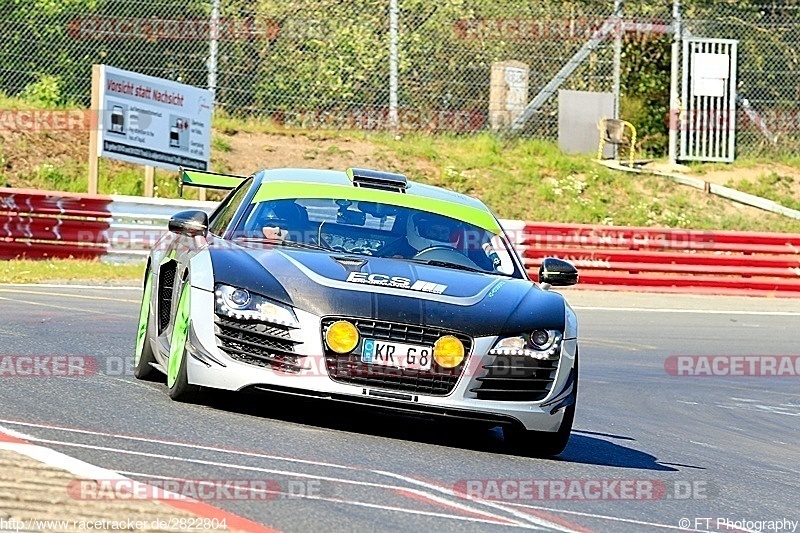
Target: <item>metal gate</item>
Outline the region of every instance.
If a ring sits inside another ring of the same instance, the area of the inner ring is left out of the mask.
[[[733,162],[734,161],[736,117],[736,81],[737,47],[738,41],[725,39],[707,39],[690,37],[683,40],[682,78],[682,99],[684,103],[681,113],[680,128],[680,160]]]

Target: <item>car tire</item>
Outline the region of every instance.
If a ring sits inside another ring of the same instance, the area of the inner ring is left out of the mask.
[[[134,357],[134,376],[138,379],[145,379],[152,375],[153,369],[151,363],[155,362],[155,359],[150,338],[151,329],[150,326],[150,310],[152,290],[152,276],[149,270],[145,273],[142,302],[140,309],[139,324],[137,335],[137,340]]]
[[[558,455],[563,452],[567,445],[572,431],[577,401],[578,389],[578,360],[576,351],[576,360],[573,368],[574,374],[574,388],[575,402],[565,408],[561,424],[556,432],[529,431],[516,428],[504,428],[504,437],[511,441],[512,447],[521,454],[532,457],[547,458]]]
[[[187,281],[182,287],[173,323],[173,330],[170,345],[170,354],[167,372],[167,383],[169,396],[173,401],[190,402],[197,400],[199,393],[199,387],[188,383],[187,364],[188,355],[186,345],[190,324],[190,306],[189,297],[191,288]]]
[[[184,349],[177,376],[173,386],[168,388],[168,395],[173,400],[181,402],[194,402],[198,400],[200,395],[200,387],[188,383],[186,366],[188,355]]]

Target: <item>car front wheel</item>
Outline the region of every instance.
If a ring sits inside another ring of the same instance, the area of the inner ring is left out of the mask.
[[[578,362],[577,353],[574,368],[574,391],[575,401],[565,409],[561,424],[556,432],[529,431],[517,428],[504,428],[504,437],[516,451],[523,455],[542,458],[555,456],[563,452],[567,445],[572,431],[577,400],[578,386]]]
[[[151,364],[155,359],[150,340],[150,310],[152,290],[152,273],[148,270],[145,275],[143,295],[140,311],[134,360],[134,376],[139,379],[144,379],[151,375],[153,368]]]
[[[197,399],[199,387],[189,384],[187,373],[187,352],[186,347],[190,324],[190,286],[187,282],[182,288],[175,317],[170,346],[170,350],[167,374],[167,384],[170,398],[177,401],[193,401]]]

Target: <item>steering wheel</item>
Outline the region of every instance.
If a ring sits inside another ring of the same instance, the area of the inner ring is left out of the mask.
[[[413,259],[424,259],[423,255],[433,255],[430,253],[440,250],[446,252],[452,252],[459,255],[464,256],[454,248],[450,246],[444,245],[434,245],[423,249],[417,252],[413,257]]]
[[[445,245],[434,245],[417,252],[412,259],[426,260],[436,260],[443,261],[479,270],[483,270],[468,257],[453,247]]]

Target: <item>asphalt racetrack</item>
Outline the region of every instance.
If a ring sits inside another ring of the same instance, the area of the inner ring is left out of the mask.
[[[269,489],[232,497],[222,495],[207,502],[282,531],[416,531],[506,531],[529,529],[568,531],[742,531],[762,521],[800,520],[800,378],[784,368],[782,376],[674,375],[678,356],[797,356],[800,352],[800,300],[681,296],[565,291],[580,317],[580,392],[574,432],[566,451],[556,460],[535,459],[511,454],[498,430],[462,428],[319,401],[262,395],[212,394],[201,405],[171,402],[162,383],[135,380],[130,371],[140,294],[136,289],[1,285],[0,302],[0,426],[26,434],[34,442],[145,482],[238,480]],[[97,366],[80,376],[16,376],[10,363],[14,356],[77,356]],[[454,487],[470,490],[470,499],[454,493]]]

